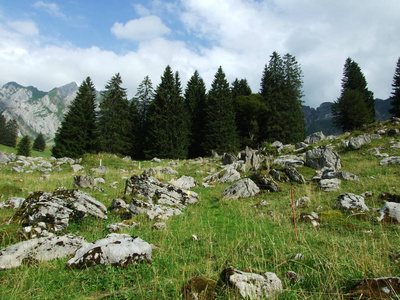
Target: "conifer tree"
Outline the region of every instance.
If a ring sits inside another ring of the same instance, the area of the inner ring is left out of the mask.
[[[34,141],[32,149],[38,151],[43,152],[45,150],[46,144],[43,134],[40,132]]]
[[[276,52],[272,53],[269,63],[265,67],[261,83],[261,88],[260,93],[264,101],[268,108],[263,118],[264,119],[263,126],[261,130],[262,133],[261,138],[270,142],[277,140],[287,143],[291,143],[304,140],[305,136],[305,122],[304,115],[302,111],[302,71],[294,56],[287,54],[283,58]]]
[[[232,152],[230,153],[237,151],[239,147],[239,140],[235,122],[235,113],[233,105],[232,94],[224,73],[221,66],[216,73],[210,90],[207,95],[205,113],[205,120],[203,132],[204,140],[202,144],[203,150],[206,154],[211,154],[212,150],[216,151],[217,153]]]
[[[239,96],[247,96],[251,95],[252,92],[250,87],[247,81],[247,79],[240,79],[240,81],[237,77],[232,84],[231,90],[232,92],[232,98],[234,99]]]
[[[189,139],[188,124],[188,115],[184,104],[184,100],[181,94],[181,85],[178,73],[173,74],[171,67],[167,66],[161,79],[161,83],[158,86],[155,92],[155,96],[149,108],[147,120],[146,149],[145,154],[146,158],[158,157],[163,158],[186,158],[188,154]]]
[[[129,114],[129,102],[127,99],[126,89],[121,87],[122,81],[120,74],[118,72],[105,86],[106,90],[102,92],[103,100],[100,104],[99,121],[99,137],[100,135],[99,143],[101,151],[109,153],[125,155],[129,155],[131,150],[130,139],[131,120]]]
[[[334,119],[334,123],[337,127],[341,127],[344,131],[349,130],[353,130],[361,127],[362,125],[372,123],[375,121],[375,108],[374,104],[373,93],[368,90],[366,80],[357,63],[350,58],[347,58],[344,68],[342,83],[342,87],[341,96],[337,99],[332,106],[332,112]],[[357,114],[353,114],[354,108],[357,104],[359,110],[363,112],[363,115]],[[359,101],[363,98],[363,102]],[[350,93],[349,91],[354,91]]]
[[[143,142],[142,138],[143,138],[141,125],[142,123],[139,111],[139,104],[137,98],[133,98],[129,104],[129,116],[130,120],[129,125],[129,141],[130,145],[129,154],[132,158],[138,159],[142,159],[144,154],[143,153]]]
[[[97,145],[98,141],[97,134],[97,116],[95,99],[96,101],[96,90],[89,76],[82,83],[79,88],[76,96],[69,106],[69,111],[64,115],[64,119],[61,124],[56,133],[54,140],[55,143],[51,153],[56,157],[67,157],[76,158],[81,156],[85,153],[89,153],[96,152],[98,149]]]
[[[25,157],[27,157],[31,155],[31,141],[29,137],[30,136],[24,136],[20,141],[17,146],[17,155],[27,156]]]
[[[6,121],[5,117],[1,114],[0,115],[0,144],[2,144],[4,145],[6,138]]]
[[[393,83],[392,85],[393,89],[392,93],[391,102],[392,107],[389,111],[392,115],[396,117],[400,117],[400,58],[399,58],[396,66],[395,73],[393,79]]]
[[[8,120],[5,125],[5,130],[4,145],[15,148],[17,146],[18,132],[18,124],[16,120],[12,119]]]
[[[206,153],[203,153],[201,145],[203,141],[203,137],[202,130],[204,123],[205,114],[204,110],[206,98],[206,88],[203,80],[200,76],[197,70],[196,70],[188,82],[186,87],[184,96],[186,109],[188,112],[188,123],[190,130],[190,135],[189,158],[193,158],[202,156]]]

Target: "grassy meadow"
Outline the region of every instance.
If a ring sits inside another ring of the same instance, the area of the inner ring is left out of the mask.
[[[108,207],[116,197],[130,201],[123,193],[126,179],[134,174],[140,174],[148,167],[169,166],[178,171],[178,175],[158,174],[156,178],[165,181],[185,175],[194,177],[200,185],[192,190],[199,194],[199,203],[188,206],[182,215],[166,220],[167,230],[152,230],[154,222],[143,216],[136,216],[131,220],[140,223],[138,227],[120,232],[137,236],[154,245],[152,264],[140,264],[122,269],[111,267],[98,266],[80,270],[66,270],[65,265],[68,258],[30,265],[0,272],[0,299],[182,299],[181,288],[192,277],[199,276],[217,280],[223,269],[230,266],[242,270],[256,270],[276,273],[283,283],[283,291],[276,299],[345,299],[350,287],[365,278],[395,276],[400,276],[400,260],[394,260],[392,256],[400,252],[399,225],[377,222],[378,211],[384,205],[378,194],[385,192],[400,194],[400,165],[379,166],[380,159],[366,152],[369,148],[382,147],[381,152],[399,156],[400,149],[391,148],[391,143],[400,141],[398,136],[386,136],[354,151],[343,150],[340,140],[321,142],[333,146],[342,158],[342,170],[357,174],[360,179],[359,183],[342,181],[340,191],[324,192],[319,190],[316,182],[310,180],[315,171],[307,167],[297,168],[307,179],[306,185],[280,181],[282,192],[274,193],[263,191],[255,197],[237,200],[221,199],[222,190],[230,184],[217,184],[213,187],[205,188],[201,186],[203,178],[219,169],[222,159],[173,160],[165,159],[158,163],[147,161],[127,161],[114,155],[102,154],[84,156],[82,163],[85,169],[77,173],[91,175],[91,168],[99,166],[100,162],[111,170],[103,176],[106,182],[102,191],[84,190]],[[42,174],[36,171],[28,174],[11,172],[9,166],[3,166],[0,170],[0,202],[12,196],[26,197],[33,191],[51,192],[62,185],[72,190],[74,174],[69,165],[62,165],[62,170],[50,173],[50,180],[39,180]],[[90,242],[103,237],[107,234],[106,226],[121,221],[117,216],[109,213],[107,221],[87,218],[78,223],[71,223],[68,232],[83,236]],[[347,192],[361,194],[370,190],[374,195],[365,199],[370,211],[365,214],[355,215],[331,209],[339,194]],[[0,247],[4,248],[26,238],[20,226],[6,224],[15,212],[10,209],[0,210]],[[295,200],[306,195],[312,200],[308,208],[296,208],[298,237],[295,236],[290,191],[293,186]],[[299,223],[299,214],[314,212],[319,213],[321,226],[315,228],[309,223]],[[303,278],[300,282],[292,284],[285,277],[286,271],[294,271]],[[240,299],[228,289],[218,292],[218,299]],[[43,153],[33,151],[32,156],[50,157],[50,150]],[[0,151],[7,153],[17,152],[12,148],[0,146]],[[293,259],[297,253],[302,253],[303,260]],[[365,130],[372,132],[377,128],[372,126]],[[246,172],[241,177],[251,176],[252,172]],[[116,181],[116,189],[109,186]],[[268,205],[259,205],[264,199]]]

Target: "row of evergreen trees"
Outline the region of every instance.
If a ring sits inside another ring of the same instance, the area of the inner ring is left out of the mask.
[[[116,74],[107,84],[102,94],[102,100],[97,110],[95,88],[89,76],[80,86],[77,95],[56,134],[52,152],[55,157],[78,157],[86,153],[105,152],[131,156],[135,158],[189,158],[207,155],[214,151],[221,153],[235,151],[246,145],[257,147],[264,141],[296,142],[305,139],[305,122],[302,110],[302,71],[294,56],[287,54],[282,57],[275,51],[264,69],[260,92],[253,94],[246,79],[236,79],[230,86],[221,66],[217,71],[208,93],[203,80],[196,70],[183,91],[178,71],[174,73],[170,66],[166,67],[159,84],[154,91],[150,78],[146,76],[138,88],[136,96],[128,102],[126,89],[121,87],[122,81],[120,74]]]

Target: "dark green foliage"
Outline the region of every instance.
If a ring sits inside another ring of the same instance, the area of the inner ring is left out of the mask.
[[[67,157],[76,158],[81,156],[85,153],[92,153],[97,151],[97,143],[98,143],[96,122],[97,114],[95,110],[96,106],[95,102],[96,96],[96,91],[90,77],[88,77],[82,83],[75,98],[70,105],[69,110],[65,115],[61,127],[57,130],[54,141],[55,143],[51,153],[56,157]]]
[[[397,62],[395,73],[393,79],[393,83],[392,85],[393,89],[392,93],[391,102],[392,107],[389,111],[393,116],[398,117],[400,117],[400,57]]]
[[[171,67],[167,66],[161,79],[161,81],[156,90],[154,99],[149,108],[147,123],[146,145],[145,156],[147,158],[157,157],[164,158],[186,158],[188,154],[189,139],[188,120],[188,116],[183,100],[180,81],[178,72],[174,77]]]
[[[261,88],[260,93],[264,101],[268,108],[268,112],[264,114],[261,130],[261,139],[271,142],[278,140],[285,143],[292,143],[304,140],[305,136],[305,120],[302,108],[302,79],[303,75],[300,66],[293,55],[287,54],[283,58],[276,52],[272,53],[269,63],[265,67],[261,83]]]
[[[121,87],[122,80],[118,72],[106,85],[106,90],[102,92],[103,100],[100,105],[99,120],[99,134],[100,138],[99,143],[100,147],[100,151],[116,154],[129,155],[131,150],[130,143],[130,138],[131,120],[129,114],[129,102],[127,99],[126,89]]]
[[[33,150],[39,151],[43,152],[45,150],[46,144],[44,137],[42,133],[39,133],[39,134],[34,141],[33,146]]]
[[[239,80],[236,78],[232,84],[231,90],[232,92],[232,98],[234,99],[239,96],[249,96],[252,92],[250,87],[248,84],[247,79],[243,79]]]
[[[24,136],[20,141],[17,146],[17,155],[28,156],[30,156],[31,152],[31,144],[32,144],[30,139],[28,136]]]
[[[358,129],[363,125],[373,123],[375,120],[375,105],[372,92],[367,89],[367,82],[357,63],[350,58],[347,58],[344,68],[342,83],[342,87],[341,96],[337,99],[332,106],[332,112],[334,119],[334,123],[337,127],[341,127],[345,131]],[[359,109],[363,114],[360,113],[354,114],[355,110],[354,105],[357,109],[358,104]],[[351,96],[356,97],[352,100]],[[351,93],[348,91],[357,91]]]
[[[249,146],[256,149],[258,148],[261,142],[260,135],[260,127],[262,127],[263,117],[268,113],[268,109],[266,104],[260,94],[253,94],[246,96],[239,96],[234,99],[234,105],[236,113],[236,123],[240,138],[242,148]]]
[[[17,144],[18,132],[18,125],[16,121],[12,119],[6,122],[6,121],[3,115],[0,115],[0,144],[15,148]]]
[[[204,109],[206,100],[206,88],[203,79],[199,75],[199,74],[196,70],[193,75],[188,82],[185,92],[185,105],[188,112],[188,119],[190,131],[190,135],[189,158],[193,158],[205,155],[201,146],[203,140],[203,136],[202,131],[204,123],[205,113]]]
[[[143,157],[143,152],[142,129],[141,125],[142,123],[138,108],[139,106],[138,102],[136,98],[133,98],[129,105],[129,114],[130,120],[129,127],[129,140],[130,144],[129,155],[133,158],[139,159]]]
[[[239,140],[235,122],[235,113],[233,105],[232,94],[221,66],[215,75],[211,88],[207,96],[205,111],[205,120],[203,134],[204,139],[202,145],[203,149],[206,154],[210,154],[214,149],[217,153],[232,152],[238,151],[239,145]]]

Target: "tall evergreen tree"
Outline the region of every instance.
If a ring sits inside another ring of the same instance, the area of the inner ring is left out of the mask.
[[[156,89],[154,99],[150,106],[147,121],[148,121],[146,139],[146,150],[145,152],[146,158],[151,158],[156,156],[162,158],[186,158],[188,154],[189,139],[188,124],[188,115],[184,104],[184,100],[181,94],[181,85],[178,73],[173,74],[171,67],[167,66],[161,79],[161,82]]]
[[[126,89],[121,87],[122,81],[120,74],[118,72],[105,86],[106,90],[102,92],[103,100],[100,104],[99,123],[98,121],[100,141],[99,139],[100,150],[109,153],[127,155],[129,155],[131,150],[130,137],[131,122],[129,114],[129,102],[127,99]]]
[[[392,85],[393,89],[392,93],[391,102],[392,107],[389,111],[393,116],[398,117],[400,117],[400,57],[397,62],[397,63],[393,79],[393,83]]]
[[[4,145],[15,148],[17,146],[18,132],[18,124],[16,120],[12,119],[11,119],[5,123],[5,132]]]
[[[40,132],[34,141],[32,149],[38,151],[43,152],[45,150],[46,144],[43,134]]]
[[[210,90],[207,96],[205,112],[205,120],[203,132],[204,139],[202,145],[204,153],[210,154],[212,150],[220,153],[237,151],[239,147],[239,140],[235,122],[235,113],[233,105],[232,94],[224,73],[221,66],[216,73]]]
[[[6,138],[6,121],[5,117],[1,114],[0,115],[0,144],[5,144]]]
[[[302,111],[302,71],[294,56],[287,54],[283,58],[276,52],[272,53],[269,63],[265,67],[263,74],[260,93],[264,101],[268,108],[263,118],[264,119],[261,138],[271,142],[278,140],[282,142],[297,142],[305,139],[305,122],[304,115]]]
[[[134,158],[138,159],[142,159],[144,154],[143,153],[143,144],[144,146],[143,139],[142,129],[141,125],[142,123],[139,111],[139,104],[137,98],[133,98],[129,104],[129,116],[130,120],[129,127],[129,140],[130,146],[129,155]]]
[[[96,102],[96,91],[90,77],[87,77],[82,83],[79,88],[76,96],[69,106],[69,111],[64,115],[64,119],[61,124],[56,133],[54,140],[55,143],[52,152],[53,156],[58,157],[67,157],[76,158],[81,156],[85,153],[90,153],[98,150],[97,144],[98,142],[96,121],[97,123]]]
[[[190,130],[190,136],[189,157],[192,158],[202,156],[204,155],[201,145],[203,141],[203,137],[202,130],[204,123],[205,114],[204,110],[206,99],[206,88],[203,80],[200,76],[197,70],[196,70],[188,82],[186,87],[184,96],[185,100],[186,109],[189,115],[188,122]]]
[[[372,92],[368,90],[366,80],[357,63],[350,58],[347,59],[344,66],[341,95],[338,99],[332,106],[332,112],[334,119],[334,123],[337,127],[341,127],[344,131],[349,130],[353,130],[361,127],[362,125],[372,123],[375,121],[375,106]],[[364,112],[364,115],[356,114],[351,114],[354,110],[353,108],[356,104],[359,105],[359,109]],[[358,101],[363,98],[363,102]],[[349,95],[354,96],[354,98],[350,97]],[[349,91],[354,91],[350,93]]]
[[[247,96],[251,95],[252,92],[250,87],[247,81],[247,79],[240,79],[240,80],[236,78],[232,84],[231,90],[232,92],[232,98],[234,99],[239,96]]]
[[[24,136],[20,141],[17,146],[17,155],[27,156],[25,157],[27,157],[31,155],[31,141],[29,137],[30,136]]]

